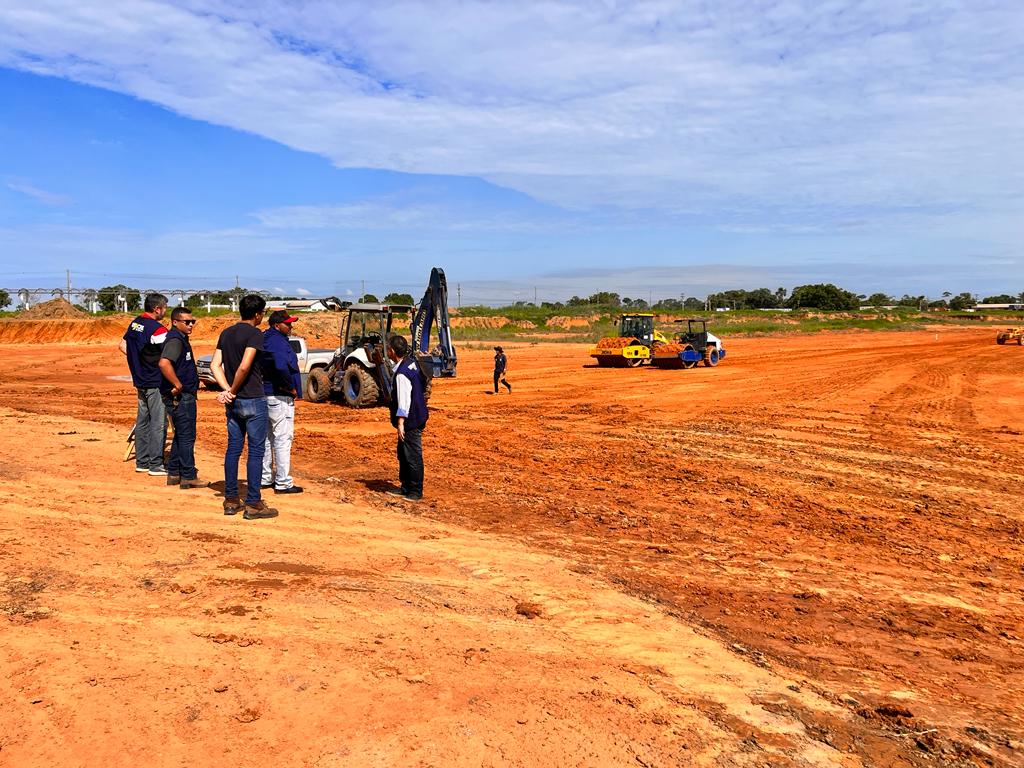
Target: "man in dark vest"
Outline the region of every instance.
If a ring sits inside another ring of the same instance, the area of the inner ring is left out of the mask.
[[[158,362],[167,331],[161,321],[166,312],[168,301],[162,294],[152,293],[145,297],[144,312],[131,322],[119,345],[120,351],[126,355],[134,386],[137,390],[137,414],[135,428],[136,472],[157,476],[166,476],[167,472],[164,466],[163,455],[166,436],[166,415],[160,390],[162,378]]]
[[[494,369],[493,373],[494,383],[494,392],[496,395],[499,391],[499,380],[508,390],[511,395],[512,388],[506,378],[506,374],[508,363],[507,358],[501,346],[495,346]]]
[[[428,419],[428,411],[423,389],[423,385],[417,362],[409,353],[409,344],[405,337],[395,334],[388,340],[388,357],[395,365],[393,376],[390,409],[392,426],[397,429],[397,448],[400,488],[387,492],[413,502],[422,499],[424,471],[422,451],[422,434]]]
[[[208,487],[208,482],[199,480],[195,464],[194,447],[196,436],[197,407],[196,403],[199,381],[196,365],[189,337],[192,333],[196,321],[187,307],[179,306],[171,312],[171,329],[166,335],[158,365],[163,377],[161,391],[165,408],[169,414],[174,428],[174,434],[167,469],[168,474],[167,485],[177,485],[183,489]]]

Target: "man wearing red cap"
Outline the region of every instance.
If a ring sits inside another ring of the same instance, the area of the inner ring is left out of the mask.
[[[269,315],[269,327],[264,333],[263,378],[268,407],[269,425],[263,461],[262,478],[262,488],[274,487],[276,494],[299,494],[304,490],[295,484],[290,474],[290,456],[294,433],[295,399],[301,398],[301,377],[297,356],[289,341],[293,323],[299,319],[283,310],[276,310]]]

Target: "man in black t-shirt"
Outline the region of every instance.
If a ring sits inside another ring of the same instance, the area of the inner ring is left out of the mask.
[[[264,339],[258,327],[262,321],[266,303],[260,295],[251,294],[243,297],[240,303],[241,322],[224,330],[219,337],[210,370],[223,391],[216,397],[226,408],[228,437],[224,466],[225,475],[224,514],[233,515],[244,510],[244,519],[276,518],[278,512],[262,502],[260,486],[268,423],[268,410],[260,361]],[[239,498],[238,463],[246,440],[248,444],[247,462],[247,492],[244,504]]]

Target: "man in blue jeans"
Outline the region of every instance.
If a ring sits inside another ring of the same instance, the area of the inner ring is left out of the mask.
[[[260,360],[264,344],[263,334],[257,329],[262,321],[266,303],[260,295],[251,294],[243,297],[240,303],[241,322],[226,329],[220,335],[211,365],[213,375],[223,391],[216,397],[226,408],[228,440],[224,465],[225,474],[224,513],[231,516],[242,510],[246,520],[277,517],[278,511],[268,507],[261,499],[260,483],[268,426],[268,411]],[[246,498],[244,503],[239,499],[238,463],[246,440],[248,444]]]
[[[196,467],[194,450],[197,414],[196,399],[199,386],[199,379],[194,356],[189,337],[193,331],[196,322],[189,307],[179,306],[171,312],[171,330],[167,333],[158,365],[164,379],[160,387],[164,404],[174,426],[174,435],[169,459],[166,467],[168,472],[167,485],[178,485],[180,489],[203,488],[208,487],[208,482],[199,480]]]

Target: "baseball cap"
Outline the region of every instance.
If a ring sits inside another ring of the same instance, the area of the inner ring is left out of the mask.
[[[272,326],[281,323],[286,323],[290,324],[296,322],[298,318],[290,315],[286,310],[276,310],[269,315],[268,323]]]

